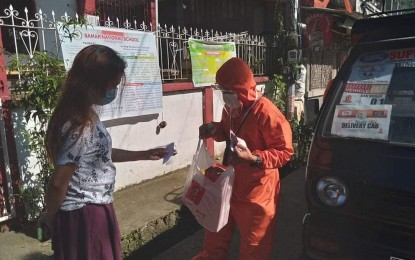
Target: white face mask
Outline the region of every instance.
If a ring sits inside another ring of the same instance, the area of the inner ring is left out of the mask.
[[[239,99],[238,100],[238,95],[235,93],[223,93],[223,98],[225,105],[231,109],[239,109],[241,105]]]

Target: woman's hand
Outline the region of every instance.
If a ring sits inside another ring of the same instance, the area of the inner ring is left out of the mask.
[[[41,241],[45,241],[52,237],[54,230],[53,230],[56,217],[61,206],[66,196],[67,189],[77,166],[74,164],[69,164],[65,165],[57,165],[54,172],[51,176],[45,198],[46,206],[46,212],[42,214],[38,221],[38,225],[42,230],[42,235],[40,238]]]
[[[164,158],[164,157],[168,152],[166,148],[155,148],[153,149],[147,150],[146,153],[148,160],[158,160]],[[174,151],[174,154],[176,154],[176,151]]]
[[[159,160],[163,158],[167,153],[167,152],[166,148],[155,148],[153,149],[147,150],[147,156],[148,160]]]
[[[129,161],[148,160],[158,160],[164,158],[165,155],[169,152],[167,148],[165,147],[158,147],[160,148],[155,148],[147,150],[139,151],[131,151],[120,149],[113,148],[112,151],[112,158],[113,162],[125,162]],[[177,154],[176,150],[174,150],[173,155]]]
[[[37,227],[42,229],[41,237],[37,237],[40,241],[44,241],[48,240],[52,237],[54,229],[55,220],[55,216],[53,216],[49,215],[47,212],[43,212],[37,223]]]

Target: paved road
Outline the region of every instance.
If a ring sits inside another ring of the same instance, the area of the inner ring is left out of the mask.
[[[277,260],[300,260],[301,250],[302,252],[301,227],[302,219],[306,211],[306,206],[304,196],[304,182],[305,170],[302,168],[281,179],[281,192],[279,216],[277,231],[277,241],[272,259]],[[162,252],[157,256],[152,260],[168,260],[175,259],[186,260],[197,254],[201,247],[203,242],[203,230],[199,231],[188,237],[172,247]],[[236,234],[233,239],[231,260],[238,259],[238,235]]]

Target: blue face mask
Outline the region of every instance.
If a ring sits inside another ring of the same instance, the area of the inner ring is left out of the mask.
[[[117,96],[118,88],[113,88],[111,89],[106,91],[104,98],[102,101],[101,105],[106,105],[112,102]]]

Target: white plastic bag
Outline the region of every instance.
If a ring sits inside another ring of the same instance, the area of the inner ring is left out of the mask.
[[[198,147],[191,166],[189,172],[184,188],[182,196],[182,201],[190,210],[201,226],[212,232],[218,232],[222,227],[226,225],[228,221],[234,176],[234,170],[232,166],[225,167],[214,162],[210,157],[205,146],[199,139]],[[223,169],[224,171],[219,174],[212,173],[211,169]]]

